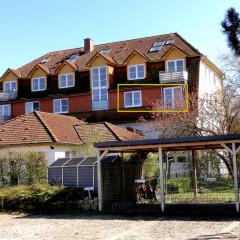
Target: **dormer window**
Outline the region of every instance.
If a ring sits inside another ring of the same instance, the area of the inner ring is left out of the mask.
[[[7,93],[12,92],[16,92],[17,90],[17,85],[16,81],[10,81],[8,82],[4,82],[4,92]]]
[[[144,64],[139,64],[137,65],[130,65],[128,68],[128,80],[132,80],[143,79],[145,78],[145,69]]]
[[[67,88],[74,87],[75,83],[75,77],[74,73],[69,73],[67,74],[60,74],[59,77],[59,88]]]
[[[36,77],[38,78],[33,78],[32,81],[32,89],[33,93],[35,91],[42,91],[46,90],[46,77]]]
[[[167,61],[167,72],[179,72],[184,70],[184,60],[182,59],[177,59],[179,60],[175,60]]]

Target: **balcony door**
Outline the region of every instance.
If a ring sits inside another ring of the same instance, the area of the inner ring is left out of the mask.
[[[164,95],[164,103],[165,109],[169,110],[173,110],[184,109],[185,106],[184,95],[183,91],[181,87],[167,87],[163,89]]]
[[[4,82],[4,92],[7,93],[12,93],[10,92],[15,93],[17,90],[17,86],[16,81],[12,81],[8,82]]]
[[[100,67],[92,68],[91,76],[92,84],[92,108],[93,110],[97,110],[108,109],[108,92],[107,73],[107,68],[105,65],[104,67]]]

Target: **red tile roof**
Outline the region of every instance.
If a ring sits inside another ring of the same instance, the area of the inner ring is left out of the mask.
[[[27,144],[42,143],[58,143],[77,144],[81,143],[73,127],[74,125],[83,123],[84,122],[74,117],[67,116],[35,111],[35,112],[20,116],[16,118],[10,120],[0,125],[0,146],[11,145]]]
[[[100,142],[109,141],[125,141],[138,140],[142,140],[143,138],[142,136],[112,124],[107,122],[102,123],[82,124],[74,127],[82,143]]]
[[[79,48],[67,50],[51,52],[46,54],[39,58],[17,69],[17,71],[20,72],[22,77],[24,78],[28,77],[33,68],[38,64],[42,65],[48,70],[50,74],[55,74],[55,72],[64,61],[67,60],[70,55],[78,53],[79,55],[72,63],[79,70],[83,70],[88,69],[87,63],[97,54],[101,54],[100,53],[102,49],[110,48],[111,49],[110,53],[104,56],[110,63],[118,65],[122,65],[132,52],[137,52],[144,57],[150,61],[161,60],[168,51],[174,46],[178,48],[184,52],[188,56],[202,55],[202,54],[179,35],[180,34],[174,33],[169,34],[159,35],[155,36],[142,38],[122,41],[110,43],[95,45],[93,51],[89,53],[85,53],[83,48]],[[163,45],[159,52],[149,52],[150,49],[156,41],[163,41],[174,40],[173,45]],[[40,63],[45,59],[50,59],[45,63]]]
[[[80,144],[89,142],[108,141],[114,141],[131,140],[142,139],[142,136],[131,132],[109,123],[91,124],[86,123],[74,117],[49,113],[35,111],[25,115],[23,115],[5,122],[0,125],[0,147],[15,145],[52,143],[67,144]]]

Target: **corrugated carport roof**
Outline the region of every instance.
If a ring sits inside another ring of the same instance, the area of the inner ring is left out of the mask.
[[[194,149],[198,150],[205,149],[223,149],[222,144],[234,143],[240,143],[240,133],[236,134],[228,134],[224,135],[204,136],[190,137],[174,138],[170,138],[154,139],[146,140],[128,141],[108,142],[94,143],[94,146],[99,149],[105,150],[106,149],[112,152],[127,151],[131,151],[139,149],[152,150],[156,150],[157,147],[162,147],[162,151],[172,151],[189,150]]]

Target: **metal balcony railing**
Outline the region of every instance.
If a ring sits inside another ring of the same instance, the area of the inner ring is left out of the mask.
[[[15,91],[10,91],[6,92],[0,92],[0,101],[5,101],[12,100],[17,98],[17,92]]]
[[[0,124],[11,119],[11,115],[7,115],[9,116],[0,116]]]
[[[187,83],[188,79],[188,72],[185,70],[181,71],[171,72],[165,72],[163,71],[159,72],[159,82],[162,83],[179,83],[179,82],[183,83]]]

